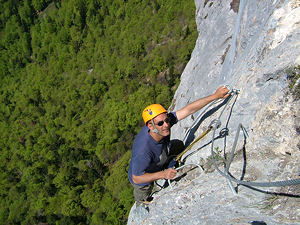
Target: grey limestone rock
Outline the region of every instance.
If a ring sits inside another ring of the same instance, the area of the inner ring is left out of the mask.
[[[233,160],[229,170],[234,177],[247,181],[260,182],[280,181],[300,178],[300,140],[299,136],[300,106],[299,100],[295,100],[288,86],[287,70],[300,64],[300,0],[275,0],[269,1],[251,0],[195,0],[196,8],[196,21],[199,35],[192,56],[181,77],[181,82],[174,96],[173,104],[169,110],[176,110],[201,97],[211,94],[221,85],[228,85],[239,92],[236,102],[232,100],[226,107],[220,119],[221,127],[216,130],[216,137],[222,128],[228,127],[227,139],[221,138],[214,141],[214,149],[220,170],[224,171],[224,152],[227,157],[234,142],[238,125],[241,123],[248,135],[244,141],[242,132],[240,132]],[[211,160],[211,146],[212,134],[210,133],[192,147],[184,156],[185,162],[202,165],[203,171],[197,168],[187,172],[185,177],[172,182],[170,186],[155,194],[153,202],[149,206],[149,211],[138,224],[266,224],[270,225],[289,224],[300,224],[300,185],[280,187],[255,187],[265,192],[251,189],[233,182],[232,186],[237,189],[237,194],[232,190],[227,181],[214,167]],[[172,128],[172,138],[184,140],[192,140],[206,130],[213,119],[219,116],[223,108],[218,108],[219,102],[181,121]],[[128,224],[137,224],[131,213]],[[191,133],[190,127],[194,127]]]

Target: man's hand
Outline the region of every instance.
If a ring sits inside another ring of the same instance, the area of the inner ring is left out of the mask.
[[[226,86],[220,86],[216,91],[214,94],[208,96],[197,100],[189,104],[181,109],[177,111],[176,110],[176,115],[179,121],[196,112],[208,104],[215,100],[222,98],[226,98],[230,95],[229,90]]]
[[[214,94],[217,99],[223,98],[227,98],[230,94],[229,93],[228,94],[229,90],[226,86],[220,86],[216,91]]]
[[[132,175],[132,179],[135,184],[140,184],[154,181],[160,179],[173,179],[176,175],[177,171],[175,169],[171,168],[164,170],[153,173],[146,173],[142,175],[138,176]]]
[[[164,178],[167,179],[172,179],[176,176],[177,172],[176,170],[172,168],[169,168],[163,171],[164,175]]]

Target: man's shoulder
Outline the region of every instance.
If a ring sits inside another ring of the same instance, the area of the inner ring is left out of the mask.
[[[134,141],[134,143],[133,147],[145,147],[147,146],[151,136],[150,136],[148,132],[149,128],[145,126],[144,126],[140,132],[139,132]]]
[[[147,139],[149,135],[148,133],[149,129],[148,127],[144,125],[140,131],[137,135],[135,139],[135,140],[139,140],[143,139],[141,140]]]

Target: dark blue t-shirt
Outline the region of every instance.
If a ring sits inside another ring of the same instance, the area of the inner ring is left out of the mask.
[[[135,184],[132,179],[132,175],[138,176],[142,175],[146,173],[151,173],[161,171],[162,167],[157,165],[160,161],[160,157],[162,153],[164,146],[168,144],[170,140],[170,136],[166,137],[159,142],[157,142],[153,139],[149,133],[149,128],[144,125],[142,129],[136,137],[133,144],[131,160],[130,161],[129,170],[128,174],[129,180],[132,184]],[[175,112],[173,112],[168,114],[170,121],[170,125],[172,126],[177,123],[178,120]],[[144,186],[151,183],[145,183],[141,184],[137,184],[135,185]]]

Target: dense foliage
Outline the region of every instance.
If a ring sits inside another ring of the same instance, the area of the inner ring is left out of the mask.
[[[147,104],[158,102],[168,107],[179,80],[180,75],[191,54],[197,35],[194,18],[195,8],[193,1],[169,0],[68,0],[64,1],[42,0],[0,0],[0,102],[0,149],[1,153],[0,176],[0,224],[124,224],[133,203],[132,188],[127,179],[127,172],[133,138],[142,126],[141,111]]]
[[[300,98],[300,82],[299,84],[300,76],[300,65],[296,65],[298,66],[291,67],[286,69],[287,76],[290,81],[289,83],[289,87],[293,96],[295,100],[299,100]]]

